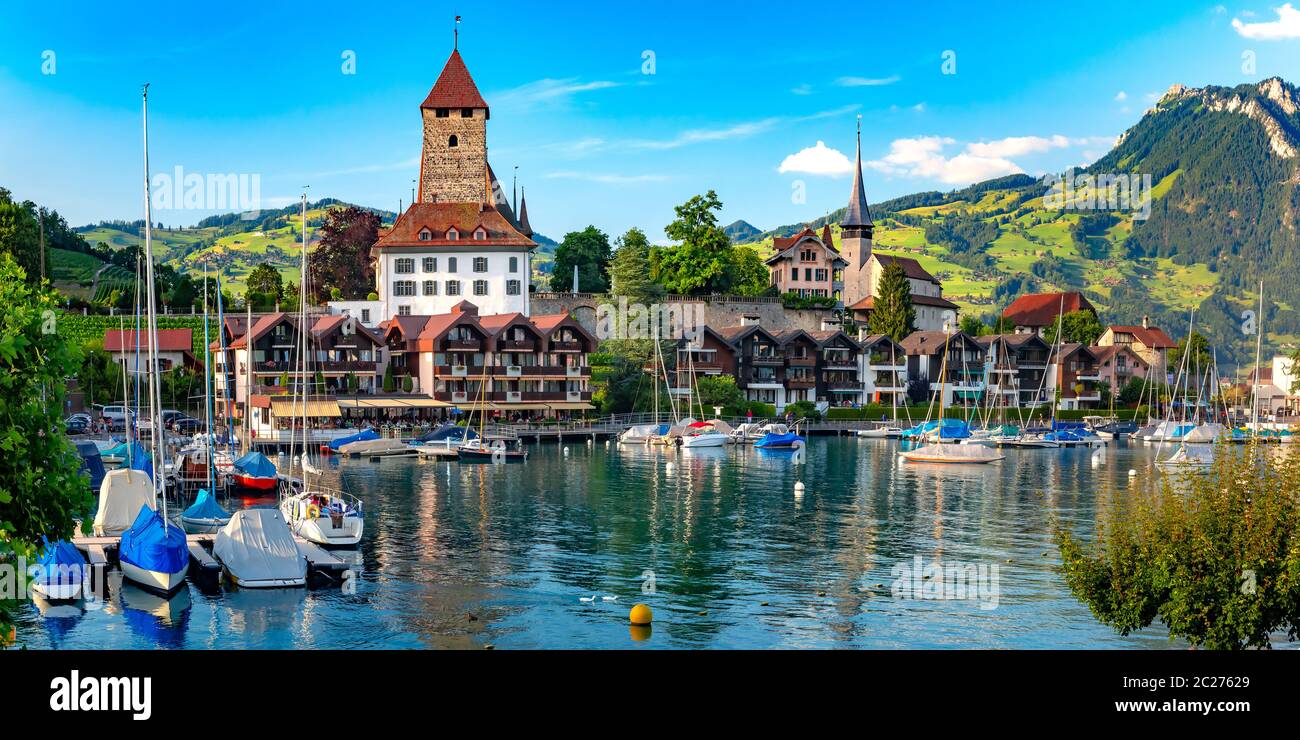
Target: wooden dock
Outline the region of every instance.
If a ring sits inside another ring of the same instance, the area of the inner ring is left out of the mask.
[[[109,563],[108,552],[117,550],[120,545],[120,536],[85,536],[72,538],[72,544],[85,553],[97,579],[107,570]],[[192,565],[203,575],[218,575],[222,567],[211,551],[216,535],[212,534],[186,534],[186,542]],[[295,535],[294,539],[299,551],[308,562],[309,571],[336,574],[349,568],[348,564],[323,547]]]

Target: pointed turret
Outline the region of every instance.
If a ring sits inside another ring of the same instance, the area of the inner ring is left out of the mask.
[[[873,226],[865,193],[862,172],[860,123],[859,121],[857,137],[857,149],[855,159],[855,170],[849,202],[841,221],[841,227],[864,227],[869,228]]]
[[[859,116],[855,162],[855,172],[849,201],[841,221],[841,253],[848,264],[843,273],[844,290],[842,295],[845,305],[851,306],[863,299],[874,295],[875,289],[869,264],[872,254],[872,239],[874,226],[872,222],[866,197],[862,174],[861,149],[861,125]]]
[[[521,189],[518,220],[520,230],[525,236],[530,238],[534,235],[528,220],[526,205],[526,189]]]

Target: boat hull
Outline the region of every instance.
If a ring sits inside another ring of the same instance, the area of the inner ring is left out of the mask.
[[[45,583],[37,581],[31,584],[32,591],[50,601],[70,601],[78,599],[82,592],[82,584],[80,580],[70,583]]]
[[[178,590],[185,582],[186,570],[182,570],[176,573],[168,573],[144,569],[122,559],[119,563],[124,577],[136,584],[147,589],[168,594]]]
[[[686,448],[722,447],[727,443],[727,436],[722,434],[710,434],[682,438],[681,447]]]
[[[229,518],[224,519],[210,518],[198,518],[181,516],[181,523],[183,528],[187,534],[213,534],[217,532],[229,522]]]
[[[341,527],[335,528],[327,515],[315,518],[303,518],[292,522],[291,529],[299,536],[315,544],[342,547],[355,546],[361,541],[364,528],[364,520],[359,517],[351,516],[344,517]]]
[[[278,482],[278,478],[274,477],[262,477],[245,475],[235,471],[231,476],[237,486],[246,489],[261,491],[267,491],[274,490]]]

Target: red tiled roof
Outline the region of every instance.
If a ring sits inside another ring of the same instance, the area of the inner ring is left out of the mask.
[[[941,351],[944,345],[946,334],[942,331],[916,331],[906,337],[899,343],[907,355],[930,355]],[[969,335],[961,331],[953,333],[947,340],[950,344],[965,342],[977,349],[983,349],[977,341]]]
[[[413,204],[401,215],[390,229],[382,230],[373,250],[391,247],[417,247],[421,249],[452,246],[460,250],[472,249],[484,246],[509,246],[525,248],[533,248],[537,244],[519,232],[496,208],[479,203],[422,202]],[[486,238],[478,241],[473,238],[474,231],[481,226],[486,232]],[[447,239],[447,233],[452,226],[459,232],[456,240]],[[429,229],[431,238],[422,241],[418,236],[423,229]]]
[[[908,278],[926,281],[939,284],[938,280],[921,266],[919,262],[912,258],[873,253],[872,258],[878,260],[883,268],[888,267],[892,262],[903,266],[905,274]]]
[[[1161,329],[1154,327],[1145,328],[1141,326],[1117,325],[1108,327],[1113,333],[1127,333],[1131,334],[1146,347],[1153,349],[1175,348],[1178,344]]]
[[[453,51],[429,94],[421,105],[421,109],[438,108],[475,108],[488,109],[487,104],[480,94],[463,60],[458,51]]]
[[[773,237],[773,246],[776,251],[782,251],[792,246],[805,238],[819,238],[816,232],[806,226],[803,230],[790,237]]]
[[[913,294],[911,300],[913,305],[920,305],[951,309],[959,309],[957,305],[943,298],[939,297],[920,295]],[[869,311],[874,309],[874,296],[869,296],[848,307],[851,310],[858,310]]]
[[[110,329],[105,332],[104,343],[104,350],[108,352],[117,352],[134,351],[138,345],[143,352],[148,349],[152,334],[146,330],[140,330],[138,338],[136,330],[122,330]],[[192,330],[187,328],[157,330],[159,351],[190,352],[192,348]]]
[[[1106,362],[1122,352],[1127,352],[1135,362],[1143,367],[1148,367],[1148,363],[1142,359],[1139,355],[1124,345],[1108,345],[1104,346],[1094,345],[1088,348],[1097,358],[1099,362]]]
[[[1011,320],[1015,326],[1040,327],[1051,325],[1056,321],[1059,314],[1082,310],[1086,310],[1096,314],[1096,310],[1088,300],[1079,292],[1030,294],[1019,297],[1003,311],[1002,318]]]

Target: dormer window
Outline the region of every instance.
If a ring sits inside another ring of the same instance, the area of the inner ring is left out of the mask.
[[[476,240],[483,240],[487,238],[487,233],[485,229],[480,226],[474,232],[472,237]]]
[[[428,241],[432,239],[432,232],[428,228],[424,228],[419,231],[418,237],[420,241]]]
[[[458,147],[458,137],[454,134],[449,137],[448,142],[448,148],[454,148]]]
[[[454,227],[448,229],[445,239],[453,241],[459,239],[459,234],[458,230]]]

